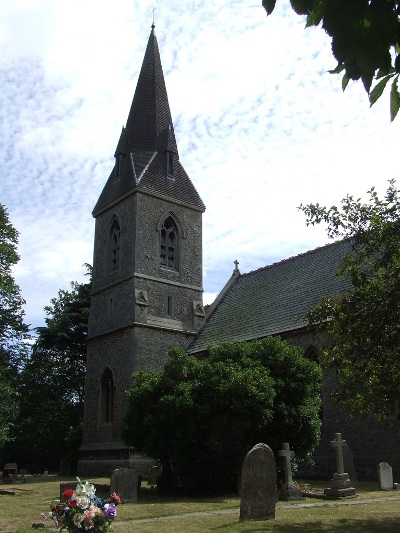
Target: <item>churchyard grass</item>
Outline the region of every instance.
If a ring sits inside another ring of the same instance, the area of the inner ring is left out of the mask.
[[[125,504],[118,508],[118,516],[113,525],[113,533],[174,533],[178,532],[197,533],[213,532],[220,533],[251,533],[272,532],[279,533],[351,531],[353,533],[370,532],[398,532],[400,520],[400,501],[395,497],[400,497],[400,491],[384,492],[377,490],[377,483],[360,483],[355,485],[359,494],[357,501],[364,501],[374,498],[389,498],[386,502],[352,505],[340,504],[302,508],[295,503],[277,502],[276,520],[261,522],[238,522],[240,501],[238,497],[200,499],[163,499],[151,494],[139,500],[137,504]],[[74,478],[52,478],[36,477],[28,479],[28,483],[21,485],[0,485],[1,489],[15,490],[15,495],[0,495],[0,533],[32,533],[32,522],[44,522],[40,517],[40,512],[47,512],[50,501],[59,498],[59,484],[63,481],[74,481]],[[328,486],[326,482],[309,482],[314,489]],[[42,533],[57,532],[50,522]],[[199,516],[189,516],[189,513],[212,512],[215,513]],[[95,483],[107,483],[109,479],[89,479]],[[307,503],[321,503],[321,500],[308,498]],[[227,514],[215,514],[220,510]]]

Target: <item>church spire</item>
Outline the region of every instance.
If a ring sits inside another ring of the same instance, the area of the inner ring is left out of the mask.
[[[125,139],[124,143],[128,152],[141,151],[150,151],[148,152],[171,150],[177,154],[177,149],[168,99],[154,25],[153,23],[136,89],[125,128]]]
[[[118,202],[126,195],[140,191],[167,198],[173,202],[187,205],[204,212],[205,206],[180,162],[168,99],[157,40],[153,23],[136,88],[125,127],[123,127],[115,152],[115,165],[93,211],[94,216]]]

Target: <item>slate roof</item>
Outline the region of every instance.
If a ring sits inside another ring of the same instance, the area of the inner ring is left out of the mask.
[[[126,125],[123,129],[115,151],[116,163],[93,211],[94,216],[117,201],[122,196],[139,190],[164,197],[170,200],[190,206],[201,211],[205,210],[204,204],[180,162],[164,78],[157,41],[153,24]],[[166,151],[174,153],[174,179],[167,178],[166,163]],[[116,167],[120,165],[118,173]]]
[[[239,274],[209,317],[196,339],[191,344],[188,349],[189,353],[203,352],[210,346],[223,342],[249,340],[280,334],[302,328],[306,325],[305,312],[316,304],[323,295],[329,296],[343,292],[350,287],[349,281],[335,276],[345,253],[351,251],[351,244],[347,241],[340,241],[245,274]]]

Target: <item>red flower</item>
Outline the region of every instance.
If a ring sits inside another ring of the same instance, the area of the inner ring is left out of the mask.
[[[66,499],[68,499],[72,497],[74,491],[71,489],[65,489],[63,493],[63,497]]]
[[[77,505],[77,504],[76,500],[72,499],[66,502],[69,507],[76,507]]]
[[[121,504],[121,500],[119,496],[114,492],[108,499],[108,500],[110,503],[114,503],[115,505],[119,505]]]

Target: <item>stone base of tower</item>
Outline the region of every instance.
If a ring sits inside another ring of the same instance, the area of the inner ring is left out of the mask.
[[[155,464],[154,460],[135,454],[133,449],[128,447],[120,442],[106,442],[104,443],[88,443],[82,444],[79,450],[79,459],[77,465],[77,472],[80,477],[90,478],[91,477],[110,477],[114,470],[120,468],[134,468],[141,479],[147,479],[151,469]]]

